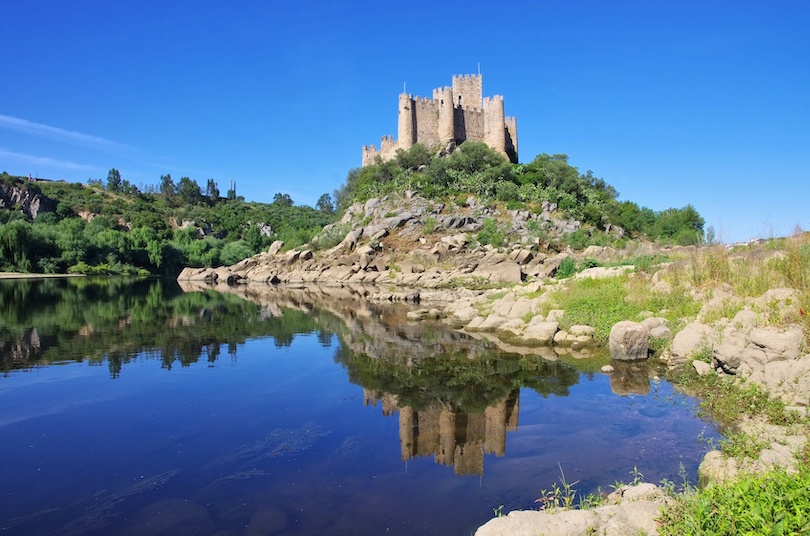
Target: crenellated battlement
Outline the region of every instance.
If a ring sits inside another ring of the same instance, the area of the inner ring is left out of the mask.
[[[363,147],[363,165],[369,165],[379,157],[385,160],[395,157],[398,149],[406,150],[417,142],[431,149],[439,148],[450,149],[468,140],[482,141],[494,149],[500,151],[513,162],[517,163],[517,129],[515,117],[504,115],[504,98],[500,95],[482,98],[482,75],[478,74],[452,75],[452,85],[435,88],[432,92],[432,97],[424,97],[401,93],[399,99],[398,122],[398,140],[394,140],[392,135],[383,136],[379,150],[373,145]]]

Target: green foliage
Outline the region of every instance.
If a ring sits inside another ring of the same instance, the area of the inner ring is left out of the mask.
[[[566,258],[562,260],[555,275],[556,279],[564,279],[573,276],[576,272],[576,263],[574,259],[570,257],[566,257]]]
[[[66,273],[69,269],[76,273],[136,273],[144,271],[154,274],[175,275],[185,266],[215,266],[237,262],[264,249],[275,239],[283,239],[289,248],[305,244],[334,217],[334,213],[305,206],[296,206],[286,194],[272,204],[220,199],[216,183],[209,178],[205,197],[196,182],[185,176],[175,185],[170,175],[161,176],[160,193],[141,193],[131,188],[115,169],[110,169],[106,189],[96,180],[89,186],[56,182],[31,183],[26,179],[8,177],[7,181],[34,190],[41,187],[42,193],[58,202],[56,213],[41,213],[33,223],[16,211],[0,210],[0,270],[29,272]],[[195,225],[184,231],[173,231],[173,224],[191,221]],[[76,214],[89,212],[96,215],[89,223]],[[270,237],[260,231],[260,226],[274,230]]]
[[[730,379],[714,375],[698,376],[691,367],[678,369],[671,374],[672,381],[700,398],[700,412],[703,417],[711,419],[721,424],[731,424],[744,415],[754,417],[763,417],[773,424],[786,425],[799,422],[798,414],[787,409],[781,399],[769,397],[767,392],[755,383],[741,384]]]
[[[423,233],[427,235],[432,233],[437,229],[438,222],[436,218],[430,217],[426,217],[423,226]]]
[[[313,249],[318,250],[329,249],[339,244],[344,239],[346,235],[351,229],[350,224],[345,224],[337,223],[324,227],[322,231],[313,238],[310,243]]]
[[[662,524],[658,532],[663,536],[671,536],[687,534],[698,536],[743,534],[754,535],[770,535],[807,534],[810,530],[810,470],[804,465],[797,474],[789,474],[783,469],[774,470],[765,475],[745,474],[731,482],[712,486],[681,497],[676,504],[665,509],[661,518]]]
[[[484,200],[495,200],[505,203],[508,209],[533,208],[539,213],[544,202],[554,204],[569,217],[577,219],[592,230],[580,230],[567,238],[567,243],[576,249],[600,242],[609,242],[601,230],[608,224],[623,227],[628,235],[644,236],[667,243],[696,244],[702,242],[704,221],[691,205],[679,209],[671,208],[658,213],[628,201],[617,202],[618,194],[615,189],[589,171],[582,174],[568,163],[567,154],[539,154],[530,164],[512,165],[498,152],[479,142],[465,142],[447,157],[432,157],[426,148],[418,144],[407,151],[398,151],[396,158],[385,162],[378,158],[374,164],[351,170],[343,186],[334,193],[340,212],[354,202],[361,202],[405,189],[415,189],[428,198],[455,198],[457,206],[465,206],[465,195],[473,194]]]
[[[507,235],[503,228],[499,225],[498,221],[492,218],[488,218],[484,220],[482,228],[477,235],[477,241],[483,245],[491,245],[497,247],[499,247],[503,245]]]

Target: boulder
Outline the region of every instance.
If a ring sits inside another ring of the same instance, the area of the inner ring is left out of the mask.
[[[275,240],[270,246],[268,250],[269,255],[274,255],[278,254],[283,247],[284,246],[284,242],[280,240]]]
[[[479,264],[471,275],[475,277],[483,277],[493,281],[505,283],[520,283],[522,280],[521,266],[513,262],[505,261],[495,264]]]
[[[756,328],[751,331],[750,337],[751,343],[764,351],[769,361],[789,359],[796,359],[800,354],[802,341],[804,337],[801,329],[797,327],[790,328],[786,330],[781,330],[774,327],[766,327],[762,328]]]
[[[629,361],[643,359],[647,358],[649,347],[649,332],[647,328],[640,323],[629,321],[621,321],[614,325],[611,330],[609,338],[609,346],[612,359],[622,361]]]
[[[671,344],[670,349],[672,356],[675,360],[684,360],[690,357],[700,349],[701,345],[708,344],[711,334],[711,328],[704,324],[696,322],[689,324],[682,330],[676,334]]]
[[[698,469],[699,485],[704,487],[713,484],[719,484],[725,481],[736,478],[738,471],[737,462],[735,458],[725,458],[718,450],[712,450],[705,455]]]
[[[701,376],[709,375],[714,373],[714,368],[710,364],[703,361],[695,360],[692,364],[698,375]]]
[[[672,332],[667,326],[661,325],[654,328],[650,329],[650,337],[660,339],[667,339],[667,340],[672,338]]]
[[[550,345],[559,328],[559,324],[556,322],[534,321],[533,318],[523,331],[523,339],[526,344],[533,345]]]

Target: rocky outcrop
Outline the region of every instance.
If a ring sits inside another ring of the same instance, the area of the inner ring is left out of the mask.
[[[52,212],[56,210],[57,202],[47,197],[35,189],[20,185],[7,185],[0,183],[0,209],[11,209],[16,208],[28,217],[34,219],[41,213],[48,212]]]

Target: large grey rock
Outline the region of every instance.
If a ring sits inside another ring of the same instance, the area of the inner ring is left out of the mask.
[[[738,471],[737,461],[733,458],[725,458],[718,450],[714,450],[707,453],[699,466],[698,471],[699,484],[702,486],[717,484],[736,478]]]
[[[802,342],[804,337],[801,329],[796,327],[783,330],[773,327],[765,327],[763,328],[756,328],[751,331],[750,337],[751,343],[762,349],[767,356],[769,361],[788,359],[795,359],[799,356]]]
[[[559,328],[559,324],[556,322],[535,321],[532,319],[523,331],[523,339],[526,344],[535,345],[550,345]]]
[[[725,342],[715,347],[713,351],[713,360],[720,365],[724,372],[734,374],[742,363],[741,356],[744,349],[736,345]]]
[[[639,323],[630,321],[621,321],[614,325],[611,330],[609,340],[609,346],[612,360],[629,361],[643,359],[647,358],[649,346],[649,331],[645,326]]]
[[[705,376],[714,373],[714,369],[710,364],[703,361],[696,360],[691,363],[699,376]]]
[[[492,281],[507,283],[520,283],[522,279],[521,267],[516,263],[508,261],[504,261],[497,264],[479,264],[472,273],[473,276],[486,278]]]
[[[711,334],[711,328],[704,324],[695,322],[689,324],[682,330],[676,334],[671,344],[670,349],[673,358],[677,360],[692,357],[703,345],[708,344]]]

